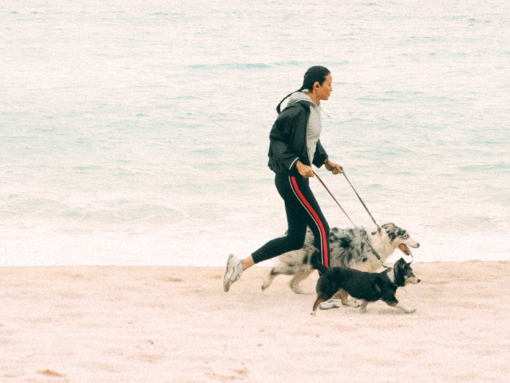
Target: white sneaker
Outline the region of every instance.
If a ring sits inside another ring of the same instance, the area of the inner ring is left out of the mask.
[[[240,274],[238,272],[237,268],[239,264],[239,263],[243,261],[239,259],[234,256],[235,255],[230,254],[227,262],[225,275],[224,276],[223,282],[224,292],[228,292],[231,285],[240,278]]]
[[[323,302],[319,305],[319,308],[322,310],[326,310],[340,308],[342,305],[341,300],[334,299],[330,299],[330,300]]]

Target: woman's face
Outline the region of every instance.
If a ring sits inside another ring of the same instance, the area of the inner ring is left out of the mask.
[[[316,86],[313,93],[317,96],[319,100],[328,100],[331,92],[333,91],[332,84],[332,75],[328,74],[325,80],[322,85],[322,86],[317,82],[316,81]]]

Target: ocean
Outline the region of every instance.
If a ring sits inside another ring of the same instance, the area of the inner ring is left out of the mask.
[[[322,103],[322,142],[331,159],[341,165],[379,224],[392,222],[408,230],[421,246],[413,251],[415,261],[510,260],[510,8],[507,1],[458,0],[425,2],[416,0],[374,1],[216,1],[95,1],[59,2],[6,0],[0,11],[0,265],[165,265],[224,266],[229,252],[243,258],[272,238],[285,234],[286,222],[283,203],[275,189],[273,173],[267,168],[268,135],[276,116],[275,107],[284,96],[300,87],[305,70],[312,65],[325,65],[332,73],[334,90],[329,100]],[[343,176],[334,176],[323,169],[316,170],[356,225],[370,226],[372,222]],[[310,183],[331,227],[353,226],[315,178]]]

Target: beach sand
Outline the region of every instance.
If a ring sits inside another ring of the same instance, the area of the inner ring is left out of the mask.
[[[397,297],[406,304],[418,310],[412,314],[405,314],[380,302],[369,305],[367,314],[360,314],[358,309],[346,308],[317,312],[316,318],[309,315],[316,295],[295,295],[288,287],[289,277],[281,276],[263,293],[260,288],[267,267],[253,267],[226,294],[222,288],[223,268],[205,267],[0,267],[0,382],[234,382],[507,382],[510,375],[510,295],[507,290],[510,283],[510,262],[467,261],[460,263],[413,263],[413,269],[422,282],[399,289]],[[317,277],[316,273],[302,284],[308,290],[313,291]]]

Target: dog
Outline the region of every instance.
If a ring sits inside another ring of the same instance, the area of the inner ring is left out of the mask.
[[[401,310],[407,313],[412,313],[416,311],[415,309],[407,306],[397,300],[395,294],[398,287],[402,287],[409,283],[416,284],[421,281],[415,276],[411,267],[403,258],[400,258],[393,267],[379,273],[372,273],[341,267],[333,267],[327,268],[321,264],[318,258],[318,250],[312,256],[312,262],[322,275],[319,279],[316,286],[317,298],[313,306],[312,316],[316,316],[316,311],[321,303],[330,300],[335,294],[339,293],[343,305],[354,307],[360,307],[360,312],[365,313],[368,304],[375,301],[381,300],[390,306]],[[361,301],[361,305],[348,300],[349,295]]]
[[[384,263],[398,247],[404,254],[412,256],[410,248],[417,248],[421,245],[409,236],[408,232],[392,223],[382,225],[380,234],[376,229],[368,234],[364,227],[343,229],[331,228],[329,239],[330,245],[330,266],[349,268],[367,272],[375,272],[382,266],[381,261],[377,259],[370,246],[376,251]],[[307,294],[300,288],[300,283],[304,280],[313,272],[314,268],[311,262],[311,256],[316,250],[312,232],[309,230],[305,239],[305,243],[302,249],[289,252],[279,256],[277,265],[267,272],[263,281],[262,290],[267,289],[277,275],[292,275],[293,277],[290,282],[290,287],[296,294]],[[363,237],[371,243],[369,247]]]

